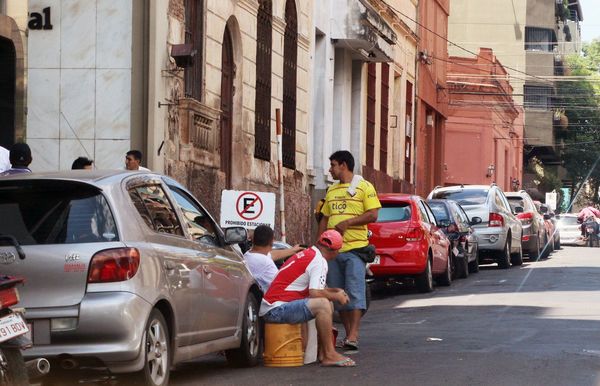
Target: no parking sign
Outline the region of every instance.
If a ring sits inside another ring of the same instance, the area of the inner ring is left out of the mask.
[[[220,225],[224,227],[241,226],[247,229],[254,229],[260,225],[267,225],[274,229],[275,223],[275,193],[244,191],[222,190]]]

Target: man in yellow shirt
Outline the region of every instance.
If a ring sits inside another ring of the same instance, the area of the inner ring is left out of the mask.
[[[328,286],[334,288],[344,288],[350,299],[349,303],[338,308],[339,314],[345,329],[346,335],[343,341],[344,348],[351,349],[358,349],[358,339],[361,315],[366,308],[366,287],[365,276],[366,272],[365,263],[358,255],[369,245],[367,224],[377,220],[378,210],[381,206],[373,185],[361,177],[353,174],[354,164],[354,158],[350,152],[342,150],[334,153],[329,157],[330,163],[329,171],[333,178],[340,181],[329,187],[321,211],[323,216],[319,223],[319,235],[327,229],[335,229],[343,235],[343,245],[336,259],[328,262],[329,266],[327,281]]]

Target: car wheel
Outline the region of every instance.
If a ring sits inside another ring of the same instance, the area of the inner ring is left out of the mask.
[[[523,258],[522,245],[521,245],[518,252],[511,254],[511,264],[517,266],[519,266],[523,264]]]
[[[541,257],[545,259],[549,257],[550,253],[550,247],[549,242],[547,234],[544,239],[544,244],[542,248]]]
[[[164,316],[155,308],[150,314],[149,318],[146,325],[144,346],[145,354],[145,358],[144,367],[140,373],[135,374],[129,382],[133,384],[140,384],[152,386],[163,386],[168,385],[169,381],[172,349],[171,350],[170,335]]]
[[[229,363],[237,367],[250,367],[256,365],[261,355],[261,336],[258,313],[258,303],[254,294],[250,293],[246,301],[242,326],[242,336],[241,343],[239,348],[226,351],[226,357]]]
[[[4,347],[0,349],[0,385],[23,386],[28,386],[29,382],[27,372],[23,358],[19,348],[10,348]]]
[[[561,245],[560,236],[556,239],[558,240],[555,240],[554,247],[555,250],[559,250],[561,249]]]
[[[464,250],[462,256],[458,256],[456,257],[457,265],[457,277],[462,279],[467,278],[469,274],[469,270],[468,257],[466,253],[466,246],[465,248],[465,252]]]
[[[500,253],[498,257],[498,267],[501,269],[506,269],[510,268],[510,244],[508,240],[507,241],[504,248]]]
[[[475,260],[471,262],[468,263],[469,269],[469,270],[471,273],[475,273],[479,272],[479,250],[475,251]]]
[[[416,278],[416,285],[419,291],[419,292],[426,293],[433,291],[433,282],[431,262],[431,258],[428,258],[426,266],[425,271]]]
[[[440,285],[445,286],[450,286],[452,281],[452,258],[451,251],[448,252],[450,253],[448,256],[446,269],[443,274],[440,275],[437,280]]]
[[[527,252],[529,253],[529,260],[532,261],[536,261],[539,259],[540,255],[540,248],[539,237],[540,236],[536,237],[536,241],[535,248],[531,251]]]

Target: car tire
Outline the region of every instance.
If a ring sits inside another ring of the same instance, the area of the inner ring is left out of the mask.
[[[511,264],[515,266],[519,266],[523,264],[523,256],[522,245],[521,245],[518,252],[511,254]]]
[[[510,244],[508,240],[507,241],[503,250],[499,252],[498,259],[498,267],[501,269],[506,269],[510,268]],[[506,236],[510,238],[510,235]]]
[[[415,282],[418,290],[422,293],[428,293],[433,291],[433,280],[431,262],[431,258],[428,258],[427,261],[425,271],[416,278]]]
[[[463,279],[467,278],[469,275],[469,267],[468,258],[465,250],[462,255],[462,256],[455,257],[457,258],[457,277]]]
[[[550,253],[550,246],[547,235],[545,235],[544,241],[544,245],[543,245],[541,254],[541,258],[545,259],[549,257]]]
[[[251,367],[257,365],[262,353],[262,346],[261,331],[258,314],[258,302],[254,294],[249,293],[245,305],[242,328],[242,338],[239,348],[225,351],[228,363],[236,367]]]
[[[0,349],[0,385],[23,386],[28,386],[29,382],[24,360],[19,348],[10,348],[4,347]]]
[[[150,386],[165,386],[169,384],[170,368],[172,360],[172,351],[170,339],[170,333],[167,324],[163,315],[159,310],[155,309],[151,312],[146,325],[143,347],[145,359],[144,362],[144,367],[135,377],[138,384]]]
[[[560,235],[557,240],[556,240],[554,244],[554,249],[556,250],[560,250],[561,248],[561,246]]]
[[[443,274],[439,275],[436,282],[440,285],[445,286],[450,286],[452,281],[452,265],[453,267],[451,251],[449,251],[448,260],[447,259],[446,269]]]
[[[475,260],[471,262],[468,263],[470,273],[478,273],[479,271],[479,252],[478,249],[475,253]],[[466,250],[468,250],[467,247]]]
[[[530,261],[536,261],[539,259],[540,255],[540,246],[539,237],[540,236],[536,237],[536,242],[534,250],[528,252]]]

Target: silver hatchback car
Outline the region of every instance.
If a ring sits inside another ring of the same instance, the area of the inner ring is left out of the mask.
[[[472,220],[476,217],[481,218],[481,222],[473,227],[478,240],[479,254],[479,262],[489,260],[497,262],[500,268],[509,268],[511,264],[521,266],[523,262],[522,239],[523,232],[521,222],[517,219],[501,189],[494,184],[489,186],[481,185],[466,185],[443,187],[436,188],[429,194],[428,199],[450,199],[458,202]]]
[[[0,273],[26,277],[26,284],[20,291],[20,305],[26,309],[26,319],[31,328],[34,347],[24,352],[27,357],[45,357],[53,361],[53,368],[72,369],[83,367],[107,368],[114,373],[137,373],[146,385],[168,385],[171,366],[211,352],[225,351],[228,360],[237,365],[255,365],[260,357],[260,332],[257,313],[261,293],[234,244],[244,241],[247,233],[243,228],[221,229],[199,201],[174,180],[157,174],[119,171],[73,171],[64,173],[19,175],[0,179],[0,234],[14,236],[14,241],[0,243]],[[17,258],[19,250],[25,253],[25,260]]]

